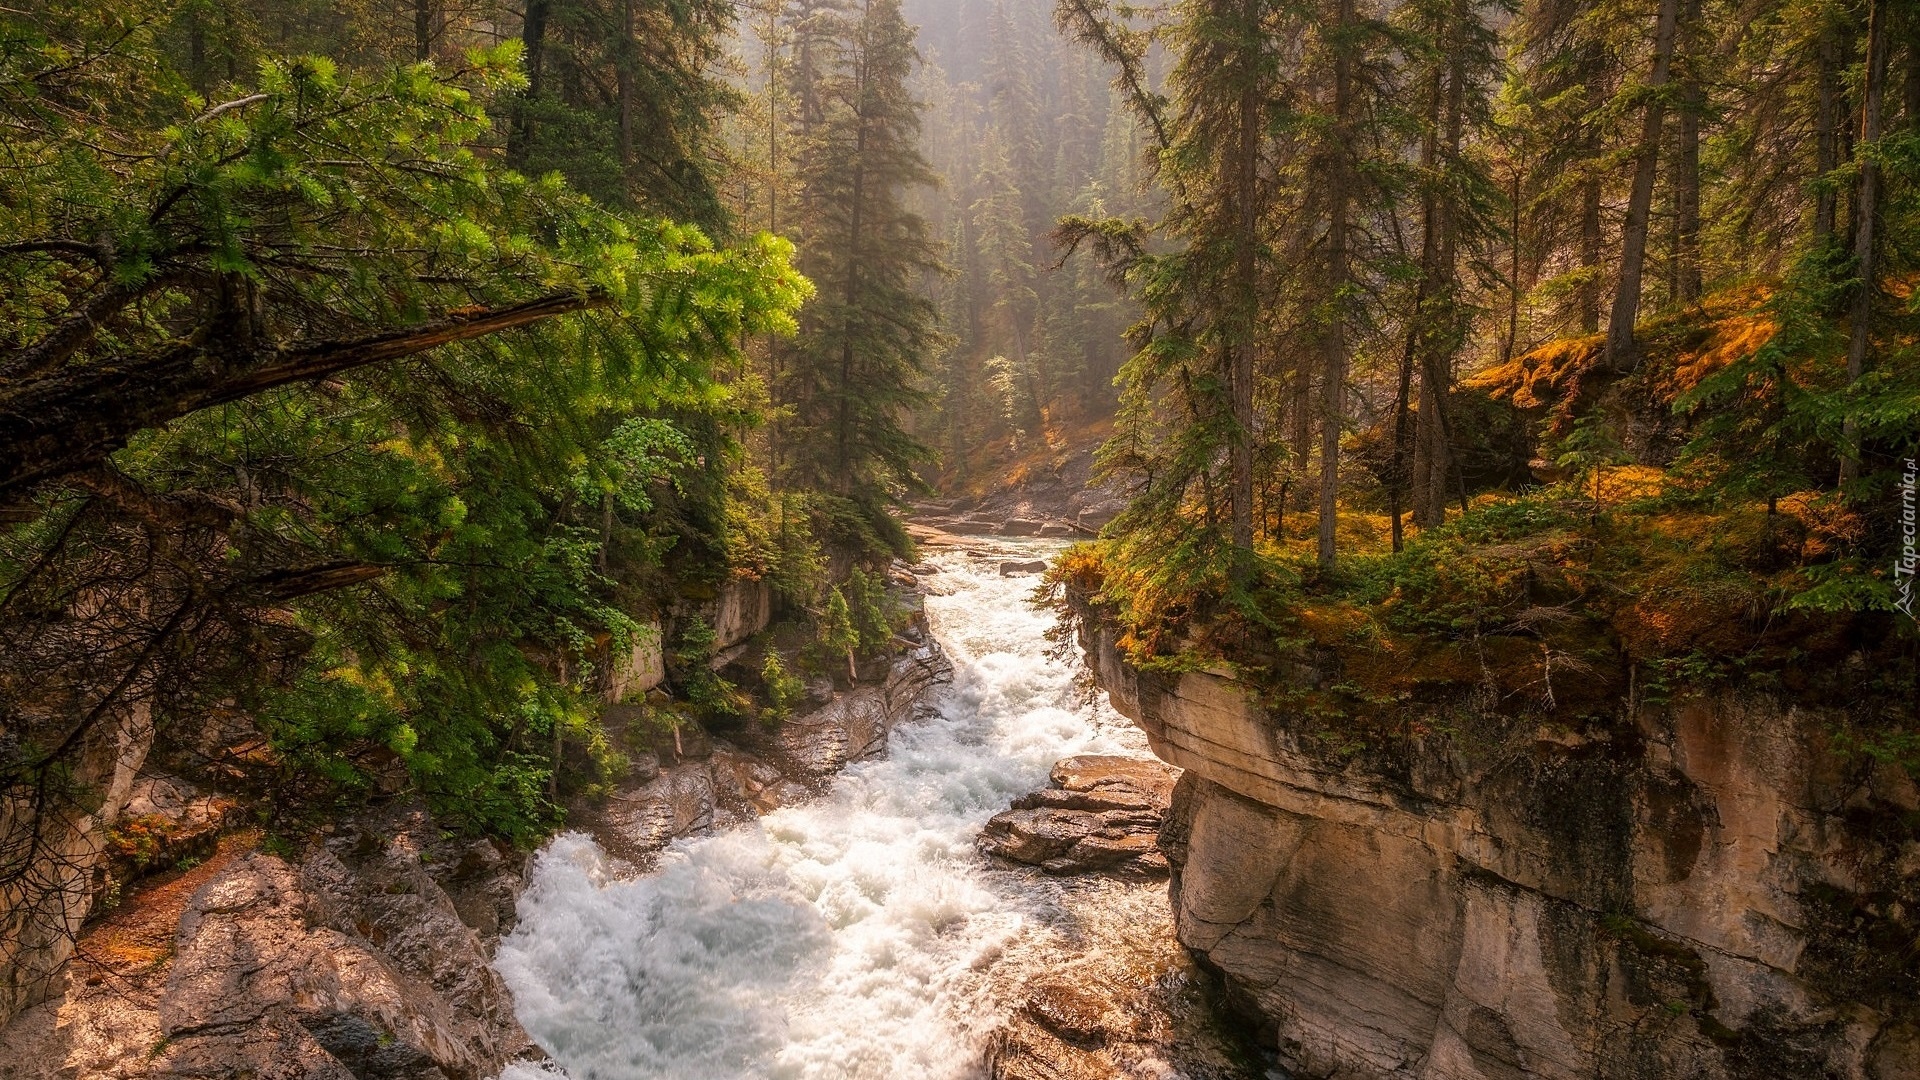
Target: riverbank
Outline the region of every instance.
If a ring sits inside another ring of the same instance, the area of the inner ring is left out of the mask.
[[[101,915],[76,929],[75,958],[52,976],[39,1001],[0,1028],[0,1079],[273,1076],[371,1080],[440,1076],[484,1080],[514,1061],[545,1057],[515,1019],[512,1000],[491,965],[500,937],[513,929],[528,862],[524,851],[450,833],[399,785],[365,808],[291,815],[271,834],[249,824],[265,818],[257,790],[208,788],[171,775],[143,775],[132,782],[125,810],[106,824],[89,901]],[[897,572],[892,602],[901,614],[895,653],[862,663],[858,681],[817,680],[799,709],[716,738],[678,712],[657,686],[665,671],[656,654],[623,664],[609,688],[609,723],[601,735],[626,750],[626,767],[611,791],[574,798],[569,819],[636,861],[678,838],[733,824],[782,804],[813,799],[844,764],[884,752],[889,731],[919,711],[929,689],[949,677],[940,647],[929,638],[912,575]],[[773,647],[749,644],[769,625],[769,604],[737,590],[718,596],[705,614],[727,659]]]

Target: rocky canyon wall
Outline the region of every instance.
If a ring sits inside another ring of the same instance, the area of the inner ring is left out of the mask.
[[[1263,708],[1225,673],[1147,674],[1126,665],[1108,630],[1086,623],[1080,641],[1115,706],[1145,730],[1157,755],[1185,770],[1160,842],[1175,871],[1171,892],[1180,942],[1222,975],[1297,1076],[1349,1080],[1759,1080],[1916,1080],[1920,1069],[1920,793],[1904,770],[1843,757],[1827,745],[1837,717],[1759,697],[1708,697],[1638,708],[1631,717],[1575,731],[1496,721],[1484,732],[1411,735],[1397,751],[1338,755],[1304,733],[1298,718]]]

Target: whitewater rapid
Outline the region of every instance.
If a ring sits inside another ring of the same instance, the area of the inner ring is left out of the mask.
[[[727,830],[675,844],[650,874],[621,880],[597,845],[581,833],[558,837],[536,860],[515,931],[501,945],[495,964],[513,990],[520,1021],[573,1080],[948,1080],[979,1075],[982,1040],[1002,1016],[990,993],[997,967],[1016,963],[1024,942],[1045,933],[1050,901],[1025,875],[990,869],[973,848],[980,827],[1015,796],[1042,786],[1054,761],[1078,753],[1146,754],[1140,735],[1104,703],[1088,704],[1071,664],[1047,656],[1050,616],[1026,605],[1036,578],[999,576],[998,559],[1052,554],[1050,545],[1008,542],[991,558],[943,553],[926,579],[931,626],[955,665],[954,683],[935,692],[933,717],[895,729],[885,757],[849,766],[824,797]]]

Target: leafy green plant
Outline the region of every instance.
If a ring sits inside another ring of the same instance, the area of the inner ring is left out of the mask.
[[[820,647],[830,655],[844,655],[850,681],[858,682],[858,675],[855,654],[860,642],[859,632],[854,622],[850,606],[845,595],[839,586],[829,588],[825,609],[818,624],[818,640]]]
[[[890,602],[887,594],[885,574],[881,573],[870,574],[857,565],[852,570],[845,590],[861,651],[871,656],[891,644],[893,629],[887,611]]]
[[[764,715],[770,720],[776,722],[790,717],[796,706],[805,698],[806,688],[804,680],[789,671],[777,651],[769,648],[760,673],[769,704]]]

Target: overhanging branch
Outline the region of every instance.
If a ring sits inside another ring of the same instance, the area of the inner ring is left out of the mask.
[[[421,325],[353,338],[306,342],[233,356],[231,342],[212,337],[185,341],[154,355],[73,370],[52,370],[0,387],[0,495],[10,494],[90,468],[121,448],[136,432],[160,426],[201,409],[242,399],[275,388],[422,353],[439,347],[529,326],[560,316],[608,306],[612,298],[601,292],[552,294],[517,304],[455,313]]]

